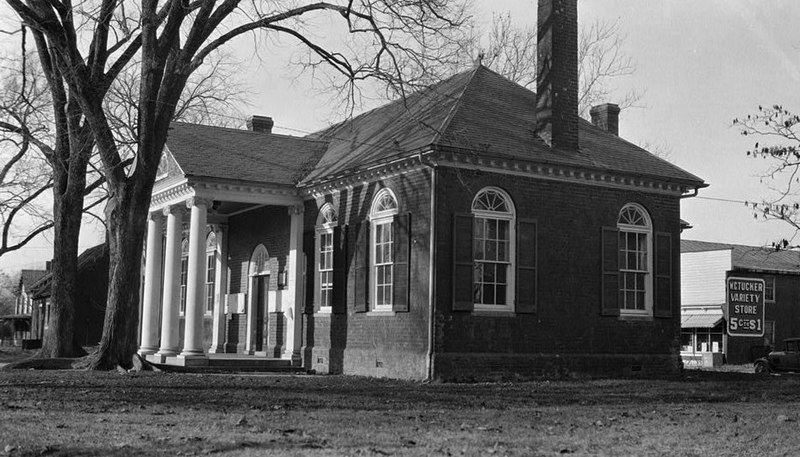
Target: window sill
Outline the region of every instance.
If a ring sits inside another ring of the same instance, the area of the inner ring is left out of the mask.
[[[472,311],[471,315],[476,316],[499,317],[515,317],[516,313],[511,310],[487,310],[477,309]]]
[[[617,320],[623,321],[642,322],[649,322],[653,321],[653,316],[649,314],[623,314],[621,313]]]
[[[395,316],[396,312],[388,310],[374,310],[366,313],[366,316],[384,317],[391,316]]]

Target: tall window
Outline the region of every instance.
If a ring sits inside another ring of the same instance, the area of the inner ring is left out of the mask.
[[[393,219],[398,211],[397,201],[390,189],[384,188],[375,196],[370,214],[371,227],[370,234],[371,239],[370,248],[373,283],[371,290],[372,301],[375,310],[391,310],[393,293],[393,267],[394,263],[393,254]]]
[[[217,244],[217,239],[216,235],[212,230],[207,237],[206,256],[206,270],[205,293],[205,301],[206,305],[205,310],[205,314],[212,314],[215,306],[215,292],[216,270],[217,256],[216,258]]]
[[[619,304],[621,312],[633,314],[646,314],[652,310],[652,227],[648,214],[641,206],[634,204],[626,204],[620,212],[617,225],[619,232]]]
[[[333,287],[333,278],[334,236],[333,231],[337,221],[336,214],[332,206],[328,202],[320,211],[317,221],[317,248],[316,252],[317,256],[318,273],[316,291],[317,289],[317,304],[324,311],[329,311],[332,305]]]
[[[767,302],[775,302],[775,276],[766,276],[762,279],[764,279],[765,283],[764,300]]]
[[[189,245],[188,240],[184,238],[181,247],[181,263],[180,286],[180,313],[184,314],[186,309],[187,291],[188,267],[188,255]]]
[[[473,297],[476,309],[511,309],[513,305],[513,267],[514,239],[513,235],[514,211],[510,197],[500,189],[490,187],[479,191],[472,203],[472,213],[474,217],[473,238],[474,269],[473,276]]]

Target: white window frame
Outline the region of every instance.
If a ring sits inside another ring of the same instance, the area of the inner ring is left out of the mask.
[[[184,317],[187,305],[188,281],[188,272],[189,242],[188,238],[183,238],[181,245],[181,256],[179,280],[180,293],[179,296],[179,315]]]
[[[765,286],[764,299],[766,303],[776,303],[776,276],[766,276],[763,278],[765,282]],[[771,289],[772,293],[772,297],[770,298],[767,297],[767,291]]]
[[[217,304],[215,301],[217,294],[216,288],[217,288],[216,280],[218,265],[217,237],[215,232],[210,231],[206,238],[206,259],[204,297],[204,314],[207,316],[213,315],[214,308]],[[211,289],[209,294],[209,288]],[[209,310],[209,304],[211,305]]]
[[[334,208],[330,203],[326,203],[320,210],[317,218],[315,239],[314,280],[314,292],[315,303],[319,304],[318,313],[328,314],[332,312],[333,288],[333,263],[335,262],[334,255],[333,236],[334,228],[337,223],[337,216]],[[331,268],[328,270],[322,270],[320,263],[321,257],[322,237],[328,235],[331,239]],[[330,288],[327,289],[330,297],[330,305],[323,305],[322,300],[322,281],[321,277],[323,272],[329,272],[331,276]]]
[[[489,186],[482,189],[476,193],[471,206],[473,218],[473,231],[477,220],[500,220],[507,221],[509,226],[508,255],[506,278],[506,304],[496,304],[474,303],[474,311],[489,311],[514,312],[515,308],[516,250],[516,217],[514,204],[509,194],[499,187]],[[490,192],[495,193],[501,197],[506,205],[508,211],[498,211],[475,208],[481,197]],[[475,233],[473,232],[473,269],[477,268],[478,263],[485,263],[498,264],[502,262],[476,260],[475,243]],[[473,275],[473,288],[478,286]],[[475,294],[473,289],[473,300]]]
[[[623,263],[620,259],[619,272],[619,302],[620,316],[653,316],[653,275],[654,270],[653,263],[654,252],[653,245],[653,228],[652,221],[646,209],[640,205],[635,203],[628,203],[620,210],[617,222],[617,227],[619,230],[619,238],[618,255],[622,257],[623,246],[621,242],[624,234],[631,233],[641,234],[645,236],[646,259],[646,270],[639,270],[623,268]],[[625,290],[623,286],[626,277],[626,273],[644,273],[644,290],[645,294],[644,303],[644,309],[629,309],[625,308]],[[621,215],[629,209],[634,209],[643,219],[645,225],[633,225],[620,222]]]
[[[370,223],[369,258],[370,271],[369,278],[370,282],[369,291],[371,307],[373,311],[393,311],[394,263],[393,254],[394,232],[394,216],[398,214],[398,202],[393,192],[387,188],[382,188],[374,197],[369,217]],[[378,264],[376,260],[377,240],[376,235],[379,226],[388,226],[391,241],[388,247],[392,261]],[[391,282],[382,284],[383,287],[389,286],[389,303],[377,304],[377,298],[378,290],[377,273],[379,267],[390,269],[392,275]]]

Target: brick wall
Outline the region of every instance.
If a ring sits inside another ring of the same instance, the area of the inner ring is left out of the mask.
[[[424,169],[339,191],[307,201],[305,207],[305,228],[310,231],[315,225],[319,211],[326,202],[332,203],[338,214],[338,225],[347,225],[347,313],[321,314],[304,314],[303,354],[305,366],[323,372],[419,379],[426,378],[426,361],[428,334],[429,270],[430,170]],[[411,213],[410,294],[409,311],[386,315],[356,312],[352,297],[354,293],[355,275],[354,255],[358,238],[356,226],[366,221],[373,198],[382,187],[390,188],[398,199],[399,213]],[[307,281],[314,281],[313,274],[307,274]]]
[[[547,354],[560,356],[565,370],[593,372],[599,355],[614,355],[601,363],[609,371],[621,374],[632,368],[675,371],[680,369],[679,354],[680,317],[679,288],[679,198],[607,188],[451,169],[440,169],[437,179],[436,238],[436,285],[435,376],[440,378],[463,377],[468,373],[478,377],[492,362],[514,354],[534,355]],[[534,314],[491,316],[451,311],[452,269],[452,222],[454,213],[468,213],[474,195],[485,186],[496,186],[505,190],[514,202],[517,217],[538,219],[538,311]],[[601,279],[601,227],[615,226],[620,209],[628,202],[639,203],[649,212],[655,231],[672,233],[672,317],[643,320],[626,320],[600,315]],[[512,362],[507,368],[511,373],[519,369]],[[526,371],[536,371],[536,367],[526,367]]]

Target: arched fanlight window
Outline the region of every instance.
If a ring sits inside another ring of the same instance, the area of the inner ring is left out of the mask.
[[[515,224],[513,203],[507,193],[497,187],[488,187],[478,191],[472,202],[473,226],[473,251],[474,261],[473,284],[473,297],[476,309],[513,309],[514,294]]]
[[[317,220],[316,233],[316,248],[315,252],[316,258],[317,274],[315,278],[316,305],[323,311],[329,312],[332,306],[333,296],[334,264],[334,228],[337,223],[337,215],[332,203],[326,203],[320,210]]]
[[[268,273],[268,264],[269,256],[267,250],[263,244],[259,244],[254,250],[251,256],[249,272],[250,276],[253,276],[261,274]]]
[[[622,208],[619,214],[617,225],[619,232],[619,303],[621,312],[627,312],[632,314],[649,313],[652,309],[652,223],[647,211],[640,205],[633,203],[629,203]]]
[[[398,212],[398,205],[394,194],[389,188],[383,188],[378,192],[373,200],[370,213],[370,244],[371,274],[374,279],[370,288],[371,301],[374,305],[373,309],[380,310],[391,310],[393,302],[393,289],[394,281],[393,277],[394,255],[394,217]]]

